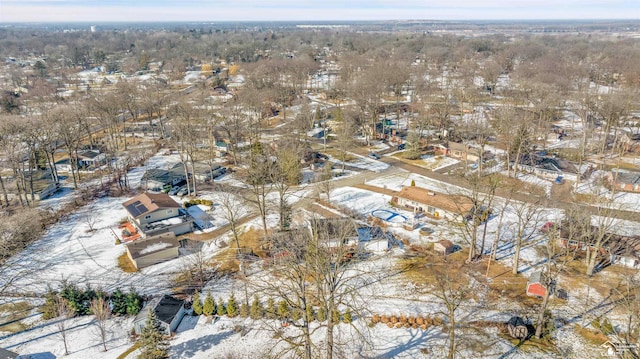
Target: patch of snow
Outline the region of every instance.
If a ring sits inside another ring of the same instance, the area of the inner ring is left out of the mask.
[[[166,248],[171,247],[172,243],[166,243],[162,242],[164,243],[157,243],[144,248],[144,249],[139,252],[143,255],[147,254],[162,250]]]

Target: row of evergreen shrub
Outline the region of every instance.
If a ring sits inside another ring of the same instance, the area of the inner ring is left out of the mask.
[[[213,207],[213,201],[205,199],[192,199],[187,201],[183,204],[185,208],[188,208],[192,206],[201,204],[204,205],[211,207]]]
[[[193,298],[193,311],[195,315],[205,315],[209,316],[213,315],[233,317],[251,318],[255,320],[264,318],[268,319],[289,320],[297,321],[303,319],[305,314],[309,321],[316,321],[323,322],[328,319],[327,312],[323,307],[319,307],[316,311],[313,307],[308,306],[306,312],[298,308],[291,308],[285,299],[278,301],[277,306],[274,298],[268,298],[267,302],[265,307],[256,295],[250,304],[244,303],[239,305],[233,293],[226,302],[221,297],[217,303],[209,291],[203,303],[201,300],[200,295],[197,291]],[[350,308],[347,308],[343,314],[338,310],[333,311],[333,321],[336,322],[352,323],[353,319]]]

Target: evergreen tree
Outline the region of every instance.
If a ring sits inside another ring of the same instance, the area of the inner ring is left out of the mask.
[[[300,309],[295,307],[291,313],[291,318],[293,321],[297,321],[301,319],[302,319],[303,315],[304,312]]]
[[[227,314],[226,308],[225,307],[224,302],[221,297],[219,300],[219,303],[217,307],[217,315],[219,316],[223,316]]]
[[[333,323],[339,323],[340,321],[341,314],[339,310],[337,309],[335,309],[332,314],[332,317]]]
[[[288,304],[285,300],[281,300],[278,304],[277,314],[279,319],[284,320],[289,318],[290,314],[290,308]]]
[[[256,320],[261,319],[264,315],[264,309],[257,295],[254,295],[253,302],[252,300],[250,311],[250,315],[252,319]]]
[[[53,290],[49,288],[45,296],[45,303],[42,308],[42,318],[46,320],[50,319],[55,318],[59,315],[57,307],[58,299],[58,293]]]
[[[227,306],[226,311],[228,316],[232,318],[237,316],[238,314],[238,307],[234,294],[232,293],[227,303]]]
[[[126,314],[126,300],[125,295],[122,291],[122,290],[118,288],[115,292],[113,292],[110,298],[111,303],[113,308],[111,312],[118,315],[122,315]]]
[[[199,292],[196,291],[193,297],[193,302],[192,306],[194,314],[198,316],[202,314],[203,312],[203,305],[199,295]]]
[[[96,291],[88,285],[84,291],[80,291],[80,295],[81,301],[78,309],[80,310],[79,315],[87,315],[91,314],[90,305],[91,301],[95,299],[98,295]]]
[[[350,322],[351,324],[353,320],[350,308],[347,308],[343,316],[343,322],[349,324]]]
[[[142,308],[142,299],[138,293],[132,288],[125,298],[126,310],[126,314],[130,316],[134,316],[138,314]]]
[[[216,310],[216,304],[214,299],[210,292],[208,292],[206,297],[205,298],[204,304],[201,312],[207,316],[210,316],[214,314]]]
[[[66,300],[69,307],[74,313],[80,314],[84,311],[82,309],[83,295],[82,291],[73,284],[63,281],[62,288],[60,292],[60,297]]]
[[[315,320],[315,315],[313,307],[311,305],[307,304],[305,314],[306,312],[306,318],[308,322],[311,322]]]
[[[274,319],[276,316],[276,311],[274,299],[270,297],[267,301],[266,312],[266,317],[269,319]]]
[[[327,320],[327,318],[326,309],[322,306],[318,308],[317,315],[317,319],[319,322],[323,322]]]
[[[245,304],[247,303],[242,303],[240,307],[240,317],[245,318],[249,317],[250,309],[249,305]]]
[[[138,358],[141,359],[165,359],[169,358],[168,348],[169,350],[169,344],[165,339],[165,333],[164,329],[160,324],[156,316],[155,311],[149,310],[145,326],[142,330],[140,337],[140,349],[141,353]]]

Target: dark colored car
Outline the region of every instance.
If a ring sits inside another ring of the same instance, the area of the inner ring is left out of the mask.
[[[483,205],[477,207],[472,207],[470,211],[464,217],[466,221],[470,221],[475,218],[479,224],[483,223],[489,219],[493,213],[493,210]]]

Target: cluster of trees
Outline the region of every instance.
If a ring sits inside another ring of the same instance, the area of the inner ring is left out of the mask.
[[[295,330],[280,333],[279,340],[284,343],[282,355],[291,352],[305,358],[322,356],[332,358],[340,346],[344,344],[337,332],[337,325],[342,322],[351,322],[354,317],[362,317],[366,311],[365,301],[361,297],[370,283],[381,279],[376,276],[385,274],[370,272],[351,265],[344,259],[350,256],[357,257],[363,253],[352,247],[348,243],[356,228],[351,220],[345,219],[335,221],[313,220],[311,234],[306,228],[301,230],[293,229],[273,237],[271,241],[272,253],[277,253],[275,262],[265,271],[269,279],[258,282],[250,282],[256,291],[269,296],[263,312],[266,318],[291,318],[290,326]],[[281,332],[278,324],[266,322],[274,331]],[[255,297],[251,308],[260,307]],[[320,343],[316,337],[324,337]]]
[[[109,339],[109,319],[114,315],[136,315],[142,308],[142,298],[132,289],[127,295],[118,289],[110,296],[105,292],[88,287],[83,290],[65,281],[60,292],[50,290],[46,295],[45,303],[42,308],[43,319],[59,318],[55,323],[58,333],[64,344],[65,355],[69,354],[67,335],[70,327],[69,320],[77,316],[90,315],[95,316],[96,335],[99,339],[104,351],[107,351],[107,343]]]
[[[137,315],[142,308],[143,302],[143,298],[133,289],[126,293],[119,289],[110,294],[99,290],[95,290],[90,287],[82,289],[71,283],[65,281],[60,291],[49,290],[46,295],[46,299],[42,309],[43,315],[43,319],[52,319],[64,314],[59,312],[59,301],[65,301],[70,311],[77,315],[94,315],[92,303],[96,300],[101,299],[108,302],[110,314],[133,316]]]

